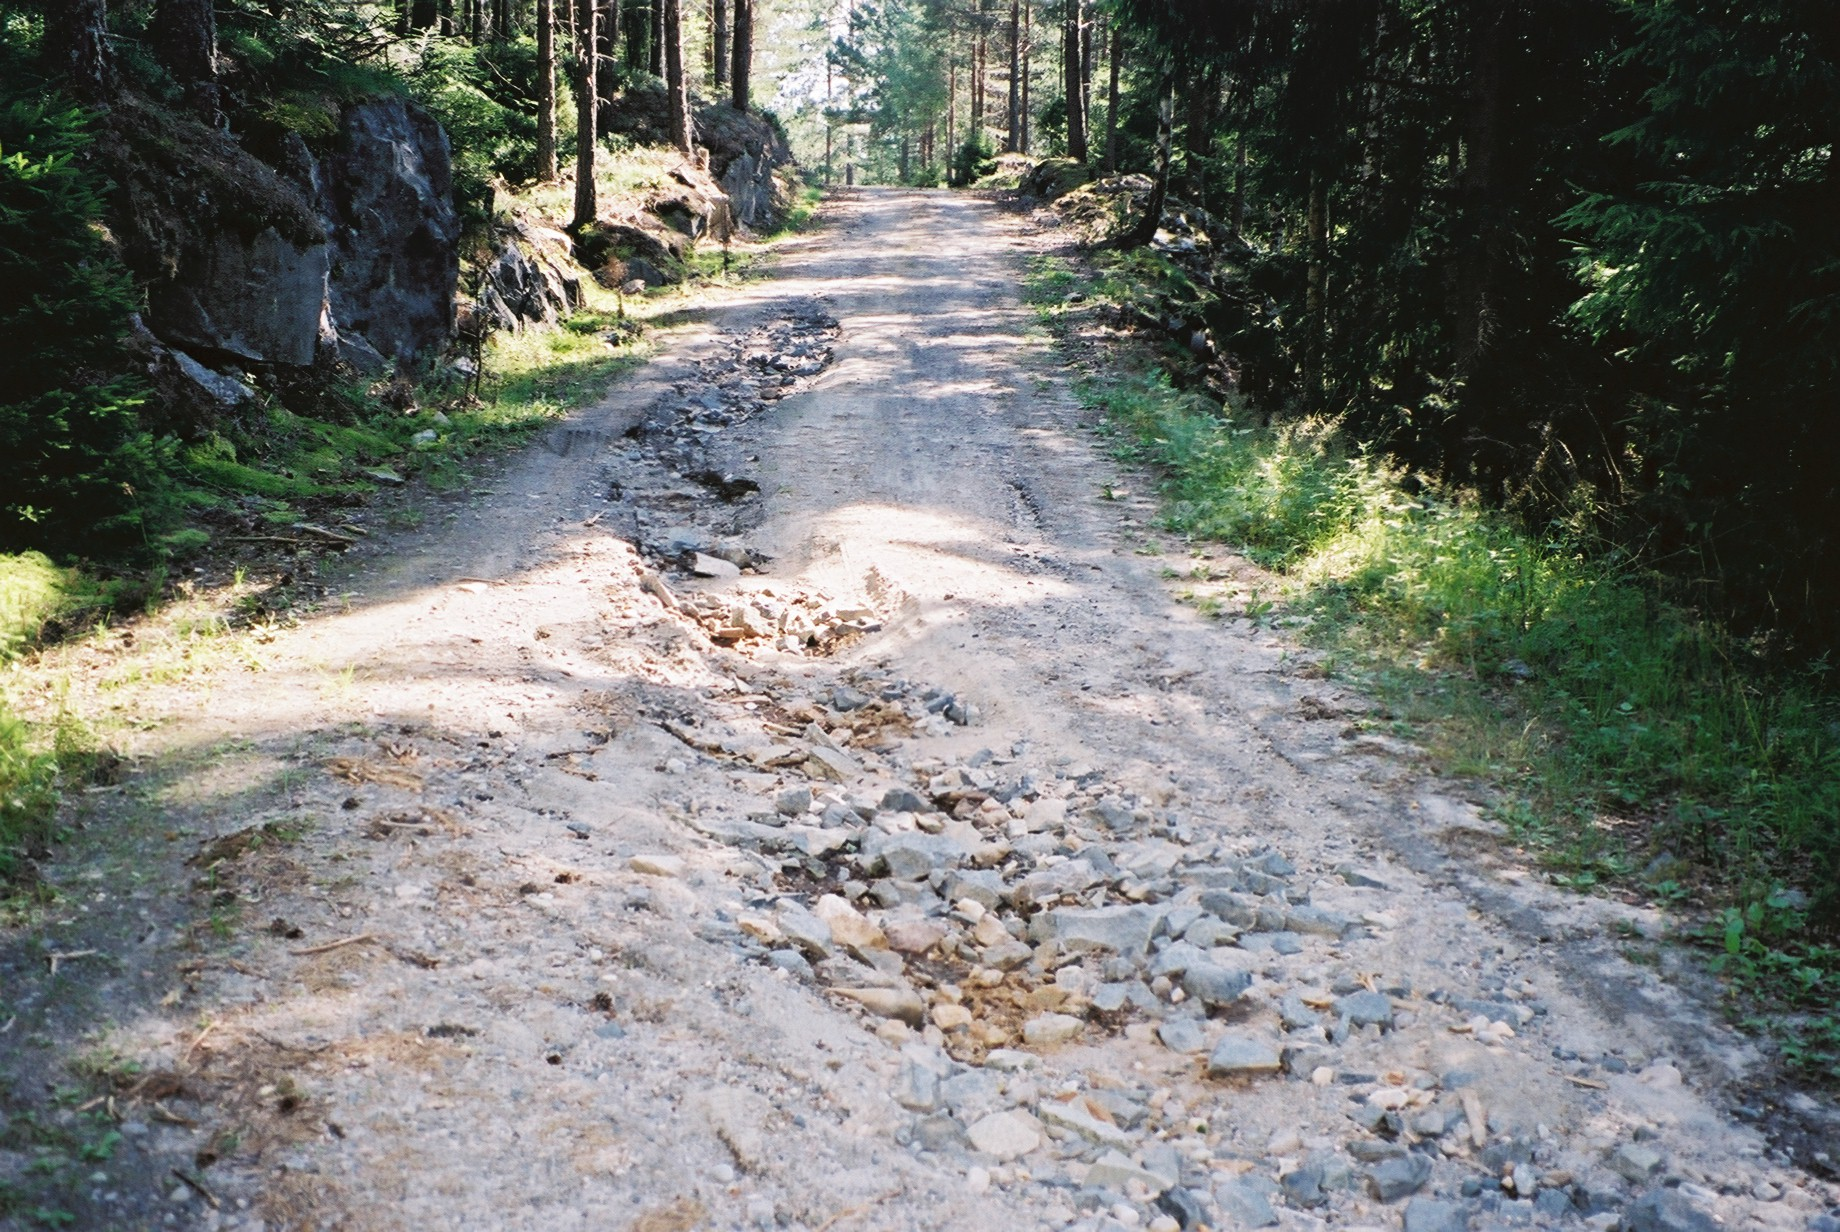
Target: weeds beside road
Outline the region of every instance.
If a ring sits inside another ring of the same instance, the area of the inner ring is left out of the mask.
[[[1178,388],[1168,373],[1180,360],[1132,337],[1094,327],[1109,306],[1150,302],[1178,272],[1153,255],[1098,253],[1084,266],[1056,256],[1036,259],[1029,280],[1030,301],[1078,361],[1103,346],[1107,362],[1088,364],[1080,395],[1103,412],[1121,457],[1150,467],[1162,482],[1164,528],[1183,537],[1226,543],[1272,573],[1269,592],[1200,575],[1183,595],[1205,613],[1270,620],[1328,653],[1329,669],[1374,694],[1394,731],[1423,741],[1441,771],[1487,782],[1497,815],[1563,886],[1646,896],[1680,907],[1692,939],[1705,945],[1749,1022],[1776,1035],[1789,1061],[1830,1081],[1840,1077],[1840,949],[1822,939],[1840,915],[1840,713],[1822,668],[1777,668],[1732,634],[1666,602],[1640,568],[1598,552],[1577,527],[1555,525],[1535,534],[1456,492],[1440,492],[1407,479],[1323,420],[1268,427],[1241,408]]]

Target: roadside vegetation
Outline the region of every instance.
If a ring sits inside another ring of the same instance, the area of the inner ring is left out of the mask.
[[[719,249],[694,254],[694,278],[683,286],[624,296],[584,280],[584,307],[554,329],[494,334],[484,346],[476,375],[449,366],[350,381],[324,390],[307,414],[274,398],[198,441],[175,445],[158,482],[167,503],[163,549],[152,559],[59,564],[43,552],[0,553],[0,885],[31,894],[30,862],[50,851],[61,794],[107,763],[108,722],[60,693],[57,680],[35,666],[33,652],[174,608],[170,667],[141,665],[163,679],[215,661],[206,648],[233,632],[292,618],[313,599],[292,582],[276,581],[294,555],[336,551],[370,532],[350,519],[385,490],[416,483],[438,491],[464,484],[481,457],[517,446],[539,429],[600,397],[614,378],[650,357],[654,331],[671,326],[708,293],[759,272],[771,242],[752,240],[725,256]],[[656,151],[637,149],[605,158],[600,175],[610,192],[659,160]],[[788,216],[787,232],[809,225],[815,198],[807,195]],[[392,524],[405,527],[418,521],[412,500],[392,514]]]
[[[1422,741],[1440,770],[1490,784],[1496,815],[1562,886],[1645,896],[1679,908],[1752,1024],[1772,1029],[1792,1062],[1840,1080],[1840,947],[1831,944],[1832,887],[1840,877],[1840,713],[1823,662],[1787,667],[1704,615],[1667,601],[1665,580],[1590,535],[1591,519],[1558,517],[1537,528],[1485,507],[1473,493],[1429,484],[1359,444],[1332,418],[1303,418],[1271,426],[1243,404],[1177,385],[1189,358],[1111,335],[1106,362],[1089,364],[1081,395],[1104,413],[1119,454],[1161,478],[1166,531],[1235,547],[1272,574],[1270,591],[1194,590],[1205,610],[1277,622],[1327,653],[1328,670],[1369,690],[1385,706],[1385,729]],[[1029,295],[1045,319],[1069,342],[1107,311],[1154,301],[1181,272],[1154,253],[1097,253],[1088,267],[1041,257],[1029,277]]]

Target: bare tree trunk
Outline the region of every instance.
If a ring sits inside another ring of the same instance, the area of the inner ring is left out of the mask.
[[[689,106],[687,74],[683,43],[682,0],[663,0],[664,33],[670,140],[685,155],[692,153],[692,124]]]
[[[654,76],[663,77],[664,73],[663,6],[664,0],[651,0],[649,11],[649,22],[650,40],[648,50],[648,69]]]
[[[105,0],[54,0],[47,6],[43,51],[48,66],[67,83],[73,94],[82,101],[94,105],[105,105],[113,95],[115,78],[107,43]]]
[[[948,91],[946,140],[947,144],[947,171],[948,183],[951,183],[954,177],[952,164],[957,157],[959,147],[957,140],[958,66],[955,60],[951,60],[948,51]]]
[[[1306,327],[1303,380],[1305,406],[1312,411],[1319,409],[1322,399],[1323,355],[1326,336],[1326,292],[1328,240],[1327,177],[1319,171],[1312,171],[1310,176],[1307,220]]]
[[[1502,232],[1496,214],[1497,148],[1501,125],[1502,97],[1502,64],[1508,33],[1506,13],[1498,12],[1484,19],[1488,24],[1477,36],[1469,112],[1464,134],[1464,162],[1458,181],[1458,197],[1471,238],[1458,257],[1454,305],[1456,354],[1459,374],[1472,374],[1490,343],[1495,323],[1494,278]]]
[[[1083,101],[1084,91],[1082,61],[1082,5],[1080,0],[1066,0],[1066,13],[1063,29],[1063,85],[1066,102],[1068,156],[1076,162],[1085,163],[1089,156]]]
[[[1120,89],[1122,32],[1115,18],[1111,26],[1108,52],[1109,70],[1106,123],[1104,141],[1104,170],[1109,175],[1116,174],[1118,169],[1117,150],[1118,125],[1117,120],[1120,101]]]
[[[1013,154],[1023,153],[1023,0],[1010,0],[1010,127],[1002,148]]]
[[[1032,151],[1032,139],[1031,66],[1033,45],[1032,40],[1032,16],[1033,0],[1023,0],[1023,34],[1021,108],[1021,152],[1027,154]]]
[[[1235,138],[1235,166],[1233,196],[1231,210],[1231,221],[1232,233],[1236,238],[1241,235],[1245,226],[1246,204],[1247,156],[1245,139],[1243,133]]]
[[[750,108],[751,66],[753,50],[753,0],[733,0],[734,8],[733,54],[731,75],[732,101],[735,110],[745,114]]]
[[[712,92],[718,96],[726,90],[730,75],[730,55],[729,0],[712,0],[712,33],[713,61]]]
[[[577,132],[576,177],[573,226],[578,230],[594,224],[597,212],[597,188],[595,180],[595,154],[597,146],[597,78],[595,62],[598,11],[595,0],[576,0],[576,46],[575,85],[577,92]]]
[[[974,38],[972,63],[971,102],[971,116],[967,134],[967,140],[982,136],[986,125],[986,35],[982,25],[980,4],[980,23]]]
[[[185,92],[187,106],[196,117],[212,127],[220,127],[224,124],[217,73],[215,16],[211,0],[157,0],[150,32],[156,55]]]
[[[1191,182],[1196,202],[1206,209],[1209,205],[1205,185],[1205,162],[1212,139],[1215,115],[1220,87],[1218,66],[1206,63],[1185,86],[1188,92],[1188,114],[1185,129],[1184,152],[1184,177]]]
[[[603,106],[617,93],[619,76],[618,67],[620,20],[620,0],[595,0],[601,11],[597,39],[597,104]]]
[[[1144,215],[1130,233],[1121,239],[1120,246],[1128,248],[1145,247],[1153,240],[1160,225],[1167,198],[1172,158],[1175,105],[1175,91],[1177,74],[1172,67],[1165,67],[1159,86],[1158,107],[1157,170],[1149,203]]]
[[[556,65],[554,0],[536,0],[537,46],[538,55],[536,155],[538,180],[552,183],[558,176],[556,115]]]

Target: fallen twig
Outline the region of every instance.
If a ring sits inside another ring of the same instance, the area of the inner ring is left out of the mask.
[[[102,952],[93,948],[84,950],[61,952],[52,952],[47,955],[49,973],[52,977],[56,976],[61,963],[97,955]]]
[[[294,956],[311,956],[328,952],[352,945],[376,941],[374,934],[367,932],[311,946],[290,951]]]
[[[171,1174],[205,1200],[214,1209],[221,1209],[221,1202],[200,1180],[177,1168],[173,1168]]]
[[[846,1219],[864,1214],[876,1206],[898,1195],[902,1191],[895,1189],[860,1204],[835,1213],[818,1226],[815,1232],[826,1232],[835,1225]]]

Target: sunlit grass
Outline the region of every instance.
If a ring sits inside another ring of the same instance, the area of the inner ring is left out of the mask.
[[[1207,398],[1175,389],[1157,364],[1143,356],[1135,366],[1115,362],[1081,387],[1087,402],[1102,409],[1121,453],[1160,476],[1166,529],[1228,544],[1283,577],[1286,616],[1300,637],[1327,652],[1330,668],[1378,696],[1398,727],[1426,743],[1442,770],[1486,780],[1496,789],[1496,813],[1545,861],[1554,879],[1581,888],[1616,880],[1673,895],[1685,881],[1699,901],[1737,921],[1738,940],[1722,942],[1734,973],[1788,968],[1832,1010],[1840,952],[1808,940],[1810,922],[1840,918],[1840,709],[1819,665],[1794,671],[1766,664],[1743,640],[1661,600],[1656,580],[1593,551],[1562,524],[1537,534],[1459,493],[1407,492],[1389,465],[1348,445],[1328,423],[1302,422],[1271,428]],[[1054,259],[1040,260],[1029,277],[1030,297],[1050,320],[1112,296],[1155,301],[1156,286],[1118,287],[1131,268],[1112,260],[1096,278]],[[1840,1074],[1840,1041],[1802,1024],[1785,1035],[1805,1063]],[[1781,998],[1786,988],[1754,980],[1748,987]],[[1203,593],[1189,588],[1180,596],[1201,609]]]

